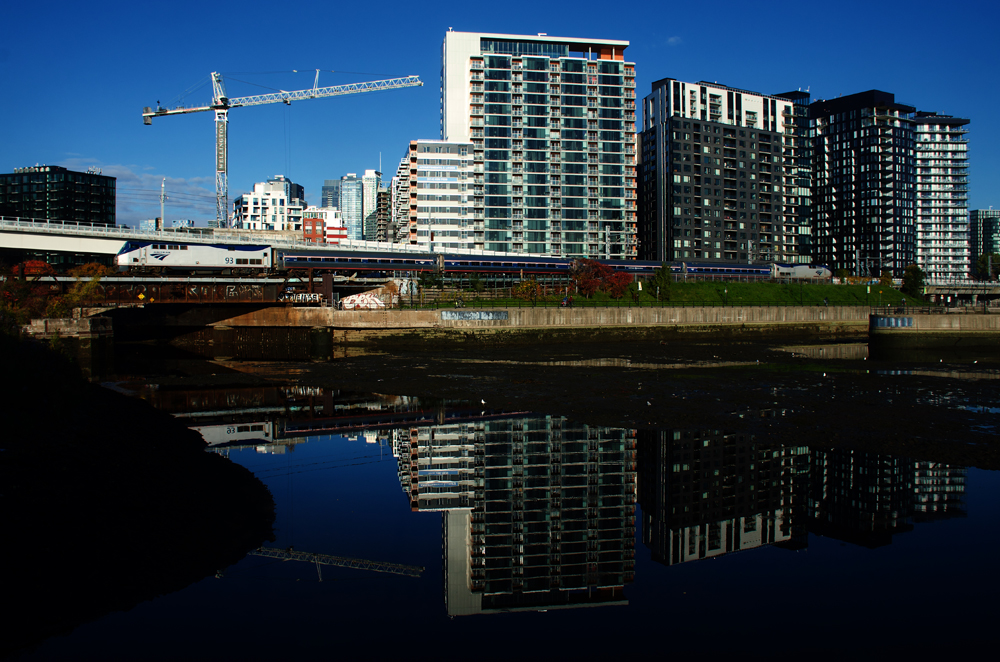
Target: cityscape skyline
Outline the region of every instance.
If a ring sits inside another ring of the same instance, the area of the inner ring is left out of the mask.
[[[119,179],[118,218],[127,225],[157,214],[159,182],[167,177],[167,217],[210,219],[213,200],[212,126],[206,117],[158,121],[153,127],[142,127],[140,107],[159,101],[166,105],[203,103],[210,96],[209,71],[223,71],[232,97],[270,88],[297,89],[312,87],[315,67],[335,67],[339,73],[321,72],[321,86],[418,74],[425,87],[237,111],[230,120],[230,199],[278,173],[304,185],[309,204],[319,205],[323,181],[372,168],[398,161],[412,140],[438,138],[440,125],[440,43],[446,30],[525,34],[537,33],[630,41],[628,60],[636,62],[636,96],[648,95],[652,82],[667,76],[759,90],[810,89],[813,99],[830,99],[870,89],[890,90],[901,103],[970,119],[970,210],[998,205],[990,186],[1000,169],[986,157],[1000,148],[1000,127],[990,120],[998,92],[990,83],[987,29],[997,11],[980,3],[966,3],[963,38],[951,46],[968,65],[959,69],[926,51],[911,55],[906,66],[874,66],[888,49],[908,49],[935,11],[922,2],[908,16],[885,16],[896,27],[887,33],[877,15],[858,26],[847,12],[812,23],[811,57],[788,58],[780,40],[763,45],[754,62],[781,62],[781,66],[751,66],[705,46],[697,26],[705,19],[693,8],[671,10],[669,25],[655,19],[663,9],[638,7],[645,20],[637,22],[632,11],[597,18],[583,11],[578,19],[534,10],[529,21],[515,10],[502,19],[446,3],[422,14],[418,22],[386,20],[378,25],[387,43],[406,43],[405,48],[380,50],[360,41],[362,33],[340,35],[334,44],[303,42],[294,48],[223,43],[211,39],[214,9],[194,23],[184,19],[184,8],[164,17],[163,29],[186,48],[147,49],[141,14],[116,12],[114,4],[83,14],[67,3],[47,28],[45,38],[30,28],[15,35],[0,51],[7,89],[26,91],[33,103],[11,104],[0,110],[7,126],[21,127],[11,136],[0,171],[44,163],[83,170],[92,165]],[[765,20],[748,17],[733,4],[733,11],[712,15],[717,26],[787,31],[808,18],[800,11],[775,13]],[[86,50],[95,41],[103,43],[105,57],[117,63],[114,78],[99,75],[103,69],[53,68],[54,58]],[[30,9],[15,6],[12,20],[31,27]],[[319,18],[332,9],[305,4],[300,11]],[[947,90],[976,89],[975,95],[950,95]],[[193,84],[194,91],[183,100],[172,97]],[[851,40],[854,51],[842,52],[844,38]],[[38,54],[37,44],[59,44]],[[66,112],[65,98],[73,98],[73,112]]]

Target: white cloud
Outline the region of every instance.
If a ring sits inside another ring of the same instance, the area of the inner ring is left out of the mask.
[[[116,224],[135,227],[141,221],[160,216],[159,197],[164,176],[150,172],[151,168],[132,165],[103,164],[97,159],[74,156],[66,159],[60,164],[72,170],[85,171],[91,167],[99,168],[102,174],[116,178]],[[182,178],[166,176],[165,183],[166,200],[164,213],[168,228],[171,221],[179,219],[194,219],[199,226],[204,226],[208,220],[215,218],[215,203],[214,178],[208,177]]]
[[[667,46],[677,46],[683,43],[683,39],[679,36],[673,36],[668,38],[666,42]]]

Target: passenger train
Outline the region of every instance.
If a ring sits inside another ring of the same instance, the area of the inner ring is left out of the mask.
[[[563,276],[568,274],[575,258],[562,257],[473,254],[340,250],[272,247],[267,245],[172,243],[148,241],[127,241],[116,257],[116,263],[120,271],[143,273],[208,273],[224,275],[268,275],[311,270],[315,273],[346,272],[388,276],[394,272],[437,272],[460,275]],[[765,263],[753,264],[734,264],[680,262],[669,265],[673,274],[698,279],[714,278],[779,279],[828,279],[833,275],[828,267],[818,265]],[[597,260],[612,269],[640,277],[650,276],[663,265],[658,262],[622,260]]]

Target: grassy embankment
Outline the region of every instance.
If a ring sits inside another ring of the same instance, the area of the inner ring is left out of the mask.
[[[645,285],[642,293],[631,290],[618,300],[603,292],[597,292],[589,299],[580,294],[573,294],[573,306],[636,306],[676,305],[735,306],[823,306],[825,298],[831,306],[861,306],[898,305],[905,299],[907,306],[928,306],[922,299],[905,295],[896,289],[881,285],[838,285],[822,283],[716,282],[678,282],[671,285],[667,294],[661,291],[660,302],[656,297],[656,292]],[[461,295],[467,306],[475,306],[480,303],[491,307],[532,305],[531,301],[501,295],[495,298],[487,294],[481,298],[472,292],[462,292]],[[558,306],[563,298],[562,293],[538,297],[537,305]],[[444,292],[439,299],[439,306],[452,306],[457,293]]]

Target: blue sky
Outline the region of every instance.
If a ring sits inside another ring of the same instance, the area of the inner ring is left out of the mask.
[[[897,100],[929,110],[970,118],[970,208],[1000,207],[1000,97],[996,35],[1000,3],[979,1],[880,3],[845,0],[836,3],[770,2],[669,3],[640,1],[621,5],[609,2],[544,3],[511,1],[503,3],[473,3],[191,2],[15,3],[5,6],[0,49],[0,82],[5,96],[0,108],[0,172],[39,163],[83,169],[93,165],[118,178],[120,224],[158,215],[157,193],[164,176],[168,193],[167,218],[214,218],[214,126],[209,113],[157,119],[151,127],[141,124],[141,107],[157,103],[199,105],[210,101],[209,73],[222,71],[231,97],[272,89],[311,88],[315,69],[322,69],[321,86],[418,74],[425,87],[233,110],[230,115],[230,198],[252,188],[253,183],[281,173],[304,185],[310,202],[317,202],[323,180],[380,166],[390,176],[411,139],[439,137],[440,45],[449,26],[456,30],[621,39],[631,41],[625,57],[637,64],[637,96],[648,94],[651,82],[662,77],[713,81],[768,94],[809,87],[815,100],[876,88],[895,93]]]

